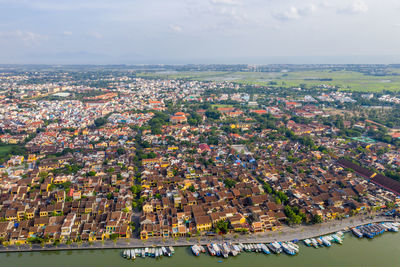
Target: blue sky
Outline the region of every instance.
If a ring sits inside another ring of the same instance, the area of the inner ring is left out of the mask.
[[[149,64],[157,63],[174,64],[197,63],[244,63],[257,64],[280,63],[400,63],[400,1],[394,0],[233,0],[20,0],[0,0],[0,63],[98,64]]]

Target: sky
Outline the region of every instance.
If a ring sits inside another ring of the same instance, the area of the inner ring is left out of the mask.
[[[135,0],[0,0],[0,64],[197,64],[232,64],[236,63],[257,64],[298,63],[400,63],[400,0],[394,0]]]

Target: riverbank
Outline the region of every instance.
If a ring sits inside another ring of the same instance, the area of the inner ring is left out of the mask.
[[[60,244],[56,246],[49,244],[42,246],[38,244],[14,246],[0,246],[0,253],[13,252],[29,252],[52,251],[75,250],[118,249],[158,246],[172,246],[176,247],[185,246],[189,246],[196,243],[204,245],[211,242],[219,243],[227,241],[238,243],[268,243],[276,241],[282,241],[301,240],[329,234],[334,232],[346,230],[350,228],[370,223],[396,221],[392,218],[375,216],[373,219],[367,216],[358,216],[340,220],[327,222],[320,224],[307,226],[289,227],[285,227],[281,232],[271,232],[255,234],[218,236],[214,237],[206,237],[206,236],[187,238],[176,238],[178,239],[168,238],[165,239],[157,238],[145,240],[135,239],[120,239],[115,242],[108,240],[104,242],[82,243],[83,244],[74,243],[69,245],[65,244]]]
[[[287,266],[306,267],[323,265],[325,267],[349,266],[356,267],[395,266],[400,266],[400,260],[399,256],[400,233],[388,232],[373,239],[355,237],[352,233],[346,233],[342,245],[335,244],[330,247],[322,247],[318,249],[305,246],[303,242],[299,242],[300,252],[295,256],[289,256],[284,253],[267,255],[262,253],[244,252],[236,257],[230,257],[226,259],[219,257],[212,257],[206,254],[196,257],[194,256],[189,247],[176,247],[174,256],[157,259],[149,257],[130,260],[121,257],[122,249],[114,249],[55,251],[0,253],[0,258],[1,266],[23,267],[27,266],[34,267],[55,267],[86,266],[107,267],[111,266],[126,267],[138,266],[143,267],[201,267],[205,266],[210,267],[222,267],[223,265],[231,267],[242,267],[250,264],[253,266]]]

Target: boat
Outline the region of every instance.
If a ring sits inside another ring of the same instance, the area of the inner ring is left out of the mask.
[[[327,237],[322,237],[321,239],[324,245],[328,247],[332,246],[331,245],[331,242],[329,241]]]
[[[360,230],[356,228],[352,228],[352,230],[353,234],[359,238],[361,238],[363,235],[361,231]]]
[[[211,244],[211,246],[214,251],[216,255],[217,256],[221,256],[221,254],[220,249],[218,245],[214,243],[215,244]]]
[[[193,253],[195,256],[199,256],[200,252],[200,249],[196,246],[198,245],[195,245],[191,246],[191,249]]]
[[[287,242],[287,245],[291,248],[297,253],[299,252],[299,246],[293,242]]]
[[[134,249],[132,249],[130,250],[131,258],[132,260],[136,259],[136,257]]]
[[[149,249],[147,246],[145,249],[145,256],[149,256]]]
[[[122,252],[122,255],[125,259],[127,256],[127,250],[125,250]]]
[[[260,244],[262,250],[264,254],[270,255],[269,254],[271,253],[268,248],[265,244]]]
[[[228,258],[228,253],[225,249],[223,245],[224,244],[218,244],[219,248],[220,248],[221,254],[224,258]]]
[[[169,250],[170,250],[173,255],[175,252],[174,248],[171,246],[169,246]]]
[[[212,256],[216,256],[216,254],[211,244],[207,244],[206,247],[207,245],[207,249],[210,255]]]
[[[294,255],[296,254],[294,250],[294,249],[291,248],[287,243],[283,242],[282,241],[281,245],[283,249],[283,251],[289,255]]]
[[[311,242],[314,247],[317,248],[319,247],[318,243],[315,238],[310,239]]]
[[[398,225],[397,227],[395,223],[391,223],[387,222],[389,223],[382,223],[382,226],[386,227],[388,231],[397,232],[399,231]]]
[[[130,250],[127,250],[126,258],[129,259],[131,258],[131,255]]]
[[[197,245],[201,252],[204,253],[206,252],[205,248],[201,245]]]
[[[172,253],[169,247],[165,247],[165,248],[167,252],[167,256],[170,257],[172,256]]]
[[[231,245],[233,246],[233,248],[237,253],[238,254],[242,253],[241,252],[240,246],[235,244]]]
[[[280,244],[277,242],[273,242],[268,245],[268,246],[270,250],[276,254],[280,254],[282,252],[282,248]]]
[[[233,256],[237,256],[238,253],[237,252],[234,247],[231,243],[225,243],[227,249],[226,249],[229,255],[230,254]]]
[[[311,242],[309,239],[306,239],[304,240],[303,241],[306,246],[311,246],[312,243]]]
[[[166,249],[163,245],[163,247],[161,247],[162,253],[164,256],[167,256],[168,254]]]
[[[322,237],[317,238],[316,240],[319,246],[322,246],[320,247],[324,246],[324,244],[321,238]]]
[[[335,234],[333,235],[332,236],[334,241],[338,243],[338,244],[342,244],[342,238]]]
[[[145,249],[143,248],[142,247],[141,254],[143,258],[146,257]]]

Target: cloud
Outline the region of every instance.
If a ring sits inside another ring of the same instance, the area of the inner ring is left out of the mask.
[[[95,39],[102,39],[103,37],[104,36],[100,33],[96,32],[90,32],[89,34],[88,32],[88,36]]]
[[[66,11],[88,9],[105,9],[112,8],[114,5],[105,1],[99,1],[101,0],[93,1],[89,0],[85,1],[73,0],[67,1],[61,2],[63,1],[43,0],[34,0],[36,1],[28,0],[0,0],[0,3],[11,5],[19,7],[28,8],[37,10],[58,11]]]
[[[368,12],[368,5],[362,0],[354,0],[353,2],[348,5],[344,7],[339,8],[337,11],[337,13],[344,14],[352,15],[357,14],[363,14]]]
[[[315,5],[311,4],[310,5],[303,7],[298,8],[300,7],[291,6],[287,9],[282,11],[275,12],[271,15],[275,18],[283,21],[294,20],[311,15],[315,12],[317,8]]]
[[[48,37],[44,35],[42,35],[32,32],[29,31],[15,30],[16,31],[0,32],[0,39],[8,39],[8,40],[12,39],[20,41],[22,41],[23,44],[27,46],[38,45],[43,41],[48,39]]]
[[[181,26],[175,25],[169,25],[169,29],[175,32],[182,32],[183,30]]]
[[[210,0],[210,3],[216,5],[237,5],[241,4],[241,2],[237,0]]]

